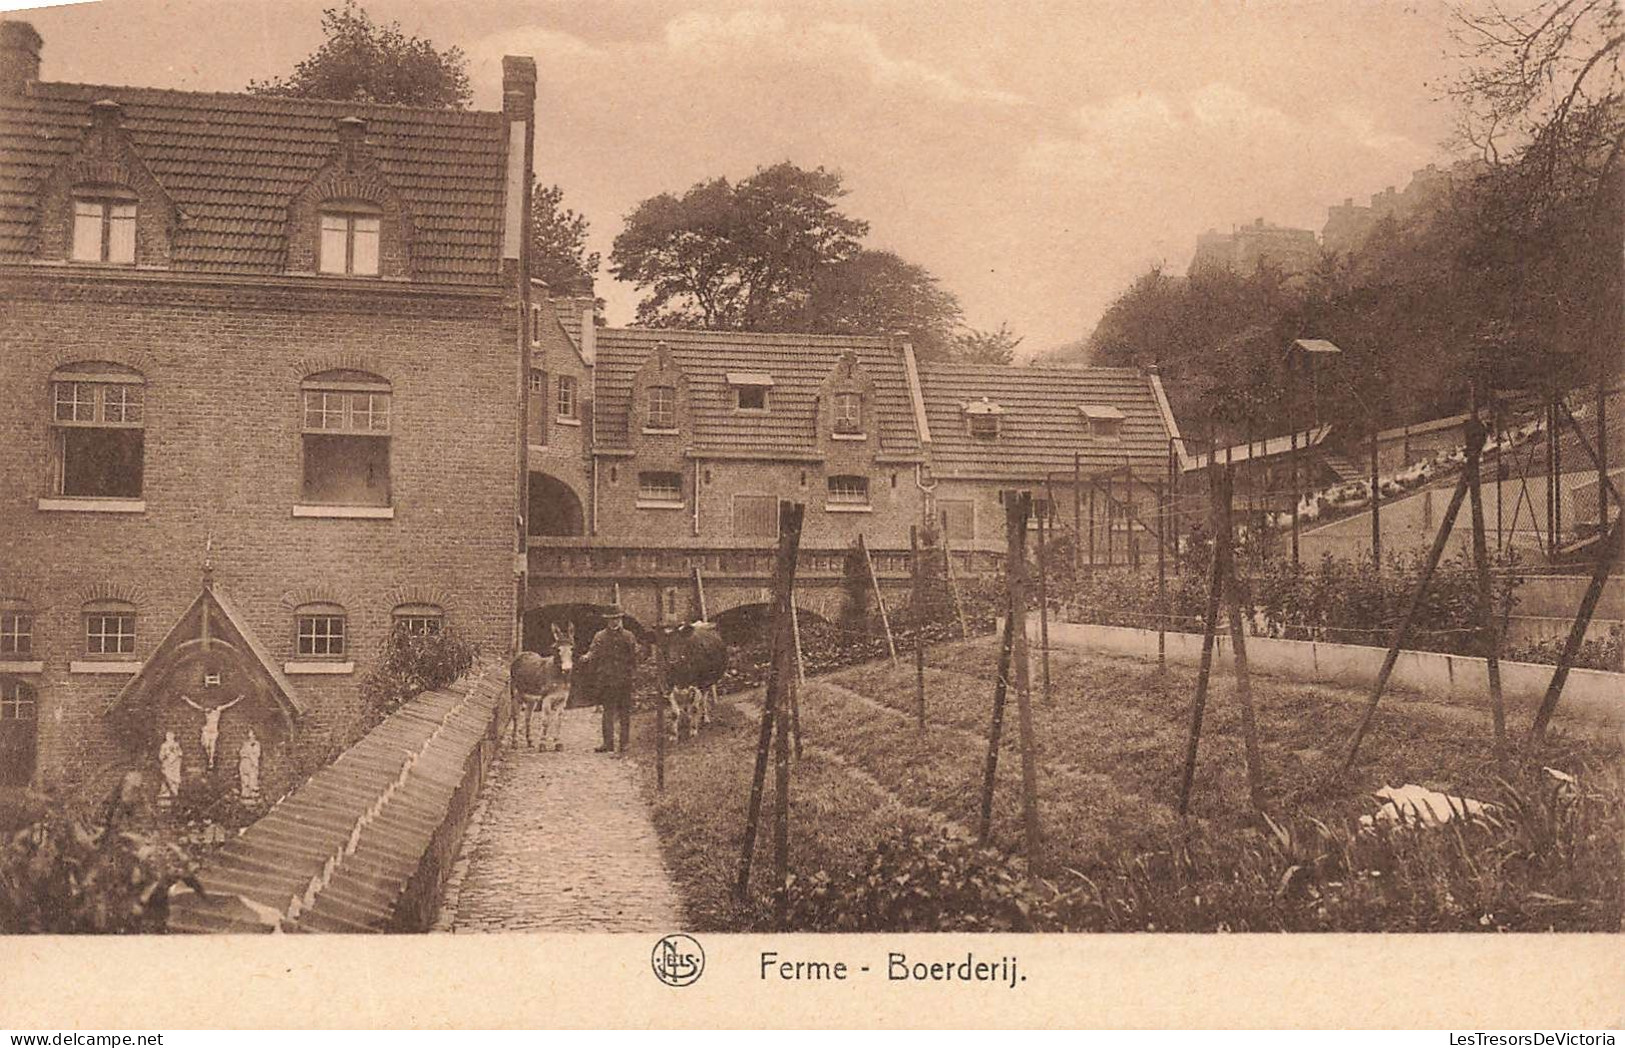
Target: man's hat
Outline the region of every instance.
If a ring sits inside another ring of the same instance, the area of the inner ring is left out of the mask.
[[[600,612],[603,617],[610,618],[624,617],[624,611],[620,605],[614,602],[600,606]]]

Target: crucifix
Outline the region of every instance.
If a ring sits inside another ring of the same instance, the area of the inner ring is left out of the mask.
[[[183,693],[179,696],[183,702],[204,714],[204,720],[200,735],[200,740],[206,755],[208,769],[212,771],[215,763],[215,754],[220,732],[220,720],[223,712],[240,702],[245,697],[240,694],[229,702],[212,707],[204,707]]]

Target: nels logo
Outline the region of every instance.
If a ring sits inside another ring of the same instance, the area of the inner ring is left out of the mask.
[[[655,975],[665,985],[677,987],[686,986],[696,982],[704,970],[705,960],[703,949],[695,939],[685,934],[673,934],[661,938],[654,947],[651,958],[651,964]]]

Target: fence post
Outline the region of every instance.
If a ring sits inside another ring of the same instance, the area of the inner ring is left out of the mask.
[[[763,709],[738,876],[735,887],[736,898],[743,902],[747,897],[752,859],[758,828],[768,760],[779,703],[788,673],[786,654],[788,608],[794,605],[791,596],[805,508],[803,504],[780,501],[779,536],[773,575],[775,609],[772,631],[773,656],[770,661],[768,681],[764,693]]]
[[[1011,492],[1006,495],[1008,551],[1007,571],[1012,619],[1016,620],[1013,633],[1012,656],[1014,666],[1022,760],[1022,797],[1025,846],[1029,873],[1036,875],[1041,871],[1040,830],[1036,796],[1037,757],[1031,706],[1025,602],[1025,555],[1026,523],[1031,511],[1031,494]]]
[[[1165,686],[1167,672],[1166,649],[1167,599],[1166,576],[1166,525],[1167,505],[1163,486],[1159,483],[1156,488],[1158,557],[1158,657],[1159,673]]]
[[[944,556],[945,579],[948,593],[953,604],[958,622],[961,639],[968,639],[968,626],[963,607],[959,599],[954,575],[948,535],[948,514],[944,510],[941,514],[941,539]]]
[[[888,647],[890,658],[893,666],[897,666],[898,658],[894,638],[890,625],[884,596],[878,584],[878,580],[864,536],[860,533],[858,541],[875,595]]]
[[[1053,700],[1051,687],[1046,545],[1048,536],[1046,525],[1047,511],[1037,514],[1038,534],[1037,565],[1038,573],[1038,597],[1040,608],[1042,685],[1045,704],[1050,705]]]
[[[1074,532],[1071,557],[1074,581],[1081,565],[1082,540],[1081,453],[1074,452],[1073,485]]]
[[[1220,555],[1220,504],[1227,505],[1230,497],[1227,475],[1220,475],[1209,457],[1209,473],[1213,546],[1202,650],[1192,704],[1190,724],[1177,809],[1181,817],[1187,814],[1196,763],[1210,677],[1220,602],[1224,585],[1224,565]]]
[[[656,704],[656,736],[655,743],[657,792],[663,792],[665,780],[666,713],[670,695],[664,646],[657,637],[654,647],[655,651],[658,696]],[[656,626],[662,626],[664,621],[664,604],[657,586],[656,595]]]
[[[1625,534],[1625,512],[1617,517],[1601,548],[1588,587],[1566,641],[1547,691],[1538,710],[1530,731],[1530,739],[1538,742],[1542,739],[1558,704],[1566,680],[1607,581],[1612,567],[1620,552],[1622,534]]]
[[[1215,554],[1223,554],[1223,574],[1237,694],[1240,705],[1247,767],[1246,772],[1251,806],[1256,811],[1262,811],[1262,770],[1247,654],[1246,626],[1239,598],[1234,552],[1231,468],[1227,465],[1219,507],[1222,523],[1217,539],[1223,542]]]
[[[1497,629],[1485,532],[1485,518],[1481,485],[1481,458],[1486,439],[1484,426],[1479,418],[1476,385],[1466,432],[1466,458],[1465,469],[1468,477],[1474,558],[1476,570],[1481,637],[1484,648],[1491,702],[1495,752],[1499,762],[1506,759],[1505,712],[1499,665],[1499,633]]]
[[[1381,543],[1379,473],[1379,446],[1377,424],[1373,418],[1370,451],[1370,481],[1371,531],[1374,569],[1379,577],[1381,573]]]
[[[921,555],[917,525],[910,525],[911,566],[913,575],[914,639],[916,702],[918,727],[923,733],[926,723],[926,701],[924,681],[924,648],[921,612],[925,603],[922,587]]]
[[[988,749],[985,765],[978,839],[983,846],[989,843],[998,757],[1002,736],[1002,727],[1011,667],[1015,616],[1007,601],[1005,620],[997,666]]]
[[[1350,744],[1341,770],[1346,771],[1351,768],[1363,739],[1373,719],[1382,695],[1423,601],[1429,583],[1446,547],[1468,487],[1468,474],[1463,472],[1441,522],[1438,533],[1406,610],[1394,633],[1369,702]]]

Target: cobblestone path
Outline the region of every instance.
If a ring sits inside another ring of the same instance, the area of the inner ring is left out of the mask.
[[[486,784],[451,875],[435,931],[667,932],[683,927],[682,904],[660,854],[658,838],[629,761],[592,752],[600,740],[597,708],[567,709],[563,725],[564,751],[556,753],[504,748]]]

